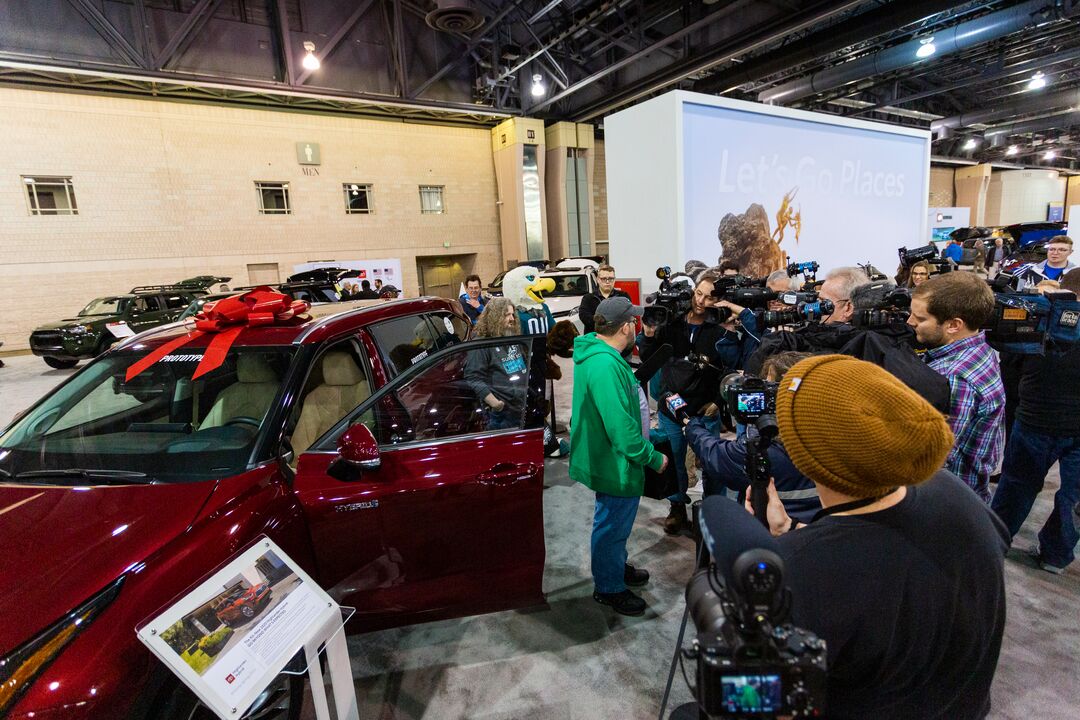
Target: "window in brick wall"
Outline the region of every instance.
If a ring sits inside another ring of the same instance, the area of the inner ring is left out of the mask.
[[[22,180],[26,189],[29,209],[31,215],[76,215],[78,211],[71,177],[57,177],[23,176]]]
[[[345,202],[345,210],[347,214],[369,214],[373,212],[372,199],[372,185],[359,183],[344,183],[343,187]]]
[[[419,187],[421,204],[421,212],[425,214],[442,214],[445,212],[443,200],[443,194],[444,186],[431,186],[423,185]]]
[[[291,214],[289,199],[289,184],[278,182],[255,182],[259,203],[259,210],[261,214],[272,214],[276,215]]]

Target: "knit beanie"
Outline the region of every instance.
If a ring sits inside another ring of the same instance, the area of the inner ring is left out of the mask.
[[[777,391],[776,416],[782,442],[796,468],[815,482],[852,498],[880,496],[893,487],[920,484],[941,468],[955,440],[943,415],[889,372],[874,364],[844,355],[833,354],[807,358],[794,365],[784,376]]]

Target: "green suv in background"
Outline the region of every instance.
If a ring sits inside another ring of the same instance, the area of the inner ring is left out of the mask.
[[[177,320],[181,314],[196,297],[206,294],[206,290],[192,285],[171,285],[167,286],[142,286],[134,288],[129,293],[96,298],[80,311],[76,317],[41,326],[33,331],[30,337],[30,348],[34,355],[41,356],[51,368],[72,368],[81,360],[97,356],[121,338]]]

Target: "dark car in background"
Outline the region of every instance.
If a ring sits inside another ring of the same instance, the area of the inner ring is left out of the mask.
[[[349,278],[360,277],[360,270],[341,267],[324,267],[300,272],[289,276],[286,281],[288,283],[295,283],[311,281],[330,282],[332,283],[345,278]]]
[[[466,340],[469,324],[454,301],[421,297],[356,308],[331,303],[269,324],[247,324],[207,372],[194,376],[219,333],[191,334],[187,323],[152,329],[118,344],[51,391],[0,433],[0,578],[0,716],[8,720],[186,720],[202,718],[194,695],[140,643],[134,629],[265,534],[338,602],[357,609],[347,628],[351,632],[540,604],[545,562],[543,508],[543,335]],[[516,349],[515,416],[492,424],[469,376],[473,358],[495,347]],[[281,719],[287,714],[263,705],[236,716]],[[167,352],[148,364],[145,359],[168,344]]]
[[[97,356],[124,337],[171,322],[177,319],[196,297],[206,294],[204,289],[172,285],[137,286],[128,293],[99,297],[87,304],[76,316],[38,327],[31,334],[29,344],[33,354],[42,357],[46,364],[54,368],[72,368],[81,360]]]

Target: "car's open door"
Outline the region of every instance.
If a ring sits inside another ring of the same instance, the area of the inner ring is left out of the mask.
[[[321,582],[343,603],[355,606],[363,626],[374,627],[497,610],[540,602],[545,555],[542,506],[544,337],[530,336],[476,340],[457,344],[423,358],[368,398],[299,457],[294,489],[309,519]],[[485,403],[488,391],[503,399]]]

